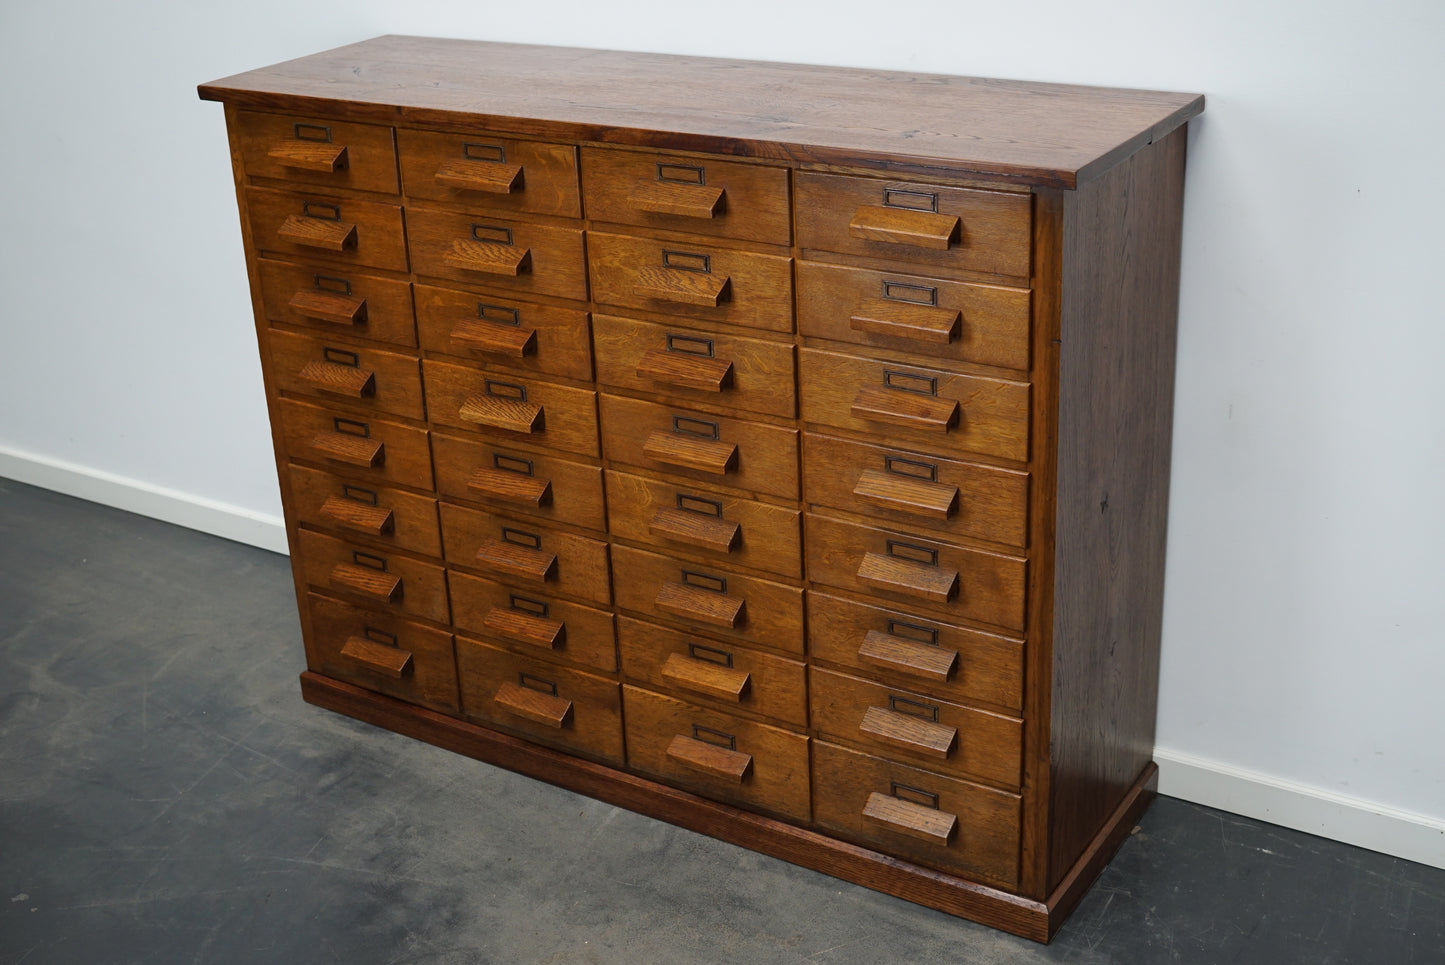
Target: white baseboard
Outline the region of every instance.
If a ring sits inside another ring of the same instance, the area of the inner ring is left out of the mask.
[[[0,476],[283,554],[288,552],[283,519],[139,480],[15,449],[0,445]]]
[[[1159,768],[1159,793],[1435,867],[1445,869],[1445,820],[1399,809],[1166,748],[1156,747],[1154,756]]]

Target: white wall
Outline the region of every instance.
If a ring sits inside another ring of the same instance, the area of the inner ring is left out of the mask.
[[[1435,182],[1445,147],[1438,96],[1445,87],[1445,6],[1431,0],[1195,2],[1037,0],[1029,6],[951,0],[793,4],[736,0],[719,7],[565,0],[520,3],[264,0],[241,3],[59,1],[0,6],[4,198],[0,237],[0,472],[272,546],[278,510],[220,107],[196,100],[195,83],[386,32],[717,55],[1206,92],[1209,107],[1191,130],[1159,744],[1164,790],[1445,866],[1445,631],[1445,513],[1440,509],[1445,460],[1445,316],[1437,290],[1445,196]]]

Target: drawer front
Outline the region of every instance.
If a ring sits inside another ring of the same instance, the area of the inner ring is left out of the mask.
[[[348,269],[294,264],[260,258],[259,265],[263,304],[267,318],[272,321],[414,348],[418,343],[413,316],[410,283],[361,274]]]
[[[791,727],[807,727],[807,692],[805,666],[801,662],[621,616],[617,623],[623,673],[652,689],[720,710],[739,709],[762,715]]]
[[[542,294],[579,300],[587,299],[585,256],[581,228],[551,226],[500,218],[489,212],[465,214],[409,206],[407,213],[408,232],[415,273],[518,294]]]
[[[347,537],[358,537],[435,557],[442,556],[436,499],[390,488],[366,486],[317,470],[291,465],[288,469],[292,513],[299,522],[317,527],[342,531]]]
[[[728,801],[802,822],[809,820],[808,739],[800,734],[726,714],[630,686],[624,686],[628,764],[636,770],[711,798]]]
[[[625,389],[662,394],[681,401],[722,406],[792,418],[796,410],[794,353],[793,345],[655,324],[600,314],[593,319],[598,382]]]
[[[914,534],[893,532],[809,514],[805,523],[808,572],[811,580],[937,614],[945,620],[965,619],[1022,631],[1025,619],[1026,561],[1017,558],[959,547]]]
[[[300,552],[299,559],[293,558],[293,566],[299,565],[305,581],[312,587],[339,594],[383,612],[409,615],[447,624],[450,616],[444,571],[441,566],[389,552],[362,547],[309,530],[301,530],[298,535]]]
[[[440,508],[444,553],[448,562],[480,570],[489,577],[607,605],[611,602],[608,543],[540,526],[536,521],[514,519],[442,502]]]
[[[679,241],[664,241],[592,231],[588,232],[589,266],[595,302],[698,320],[778,332],[793,332],[791,258]]]
[[[702,158],[671,156],[648,152],[583,148],[583,189],[588,215],[593,222],[609,222],[788,246],[791,235],[788,170],[783,168]]]
[[[422,366],[430,422],[475,432],[488,436],[595,457],[599,452],[596,392],[564,386],[524,376],[485,372],[474,368],[427,359]]]
[[[798,497],[798,430],[603,394],[600,400],[604,448],[609,461],[692,478],[704,484],[724,486],[786,498]]]
[[[459,710],[458,690],[452,634],[372,609],[365,609],[312,593],[308,594],[305,614],[308,621],[307,643],[308,667],[316,672],[445,713],[456,714]]]
[[[575,218],[581,216],[577,169],[577,149],[570,145],[498,138],[480,134],[454,134],[400,129],[397,133],[402,181],[408,198],[443,201],[491,211],[552,215]]]
[[[461,630],[508,648],[581,665],[607,672],[614,672],[619,668],[612,614],[528,588],[507,586],[453,570],[448,575],[455,625]]]
[[[744,575],[709,564],[694,564],[614,544],[612,551],[616,571],[628,575],[616,585],[617,608],[631,610],[651,620],[682,625],[721,639],[738,640],[793,653],[802,653],[802,589]]]
[[[1025,278],[1030,275],[1031,197],[1027,194],[970,189],[937,185],[801,172],[795,178],[798,247],[935,267]]]
[[[434,433],[431,438],[439,493],[446,497],[485,503],[491,508],[582,526],[601,531],[606,529],[602,469],[550,455]]]
[[[896,273],[801,262],[797,266],[799,332],[806,336],[921,354],[931,359],[991,365],[1026,371],[1029,365],[1030,291],[1023,289],[973,284]]]
[[[577,310],[519,302],[507,296],[469,293],[417,284],[415,291],[417,324],[422,346],[429,351],[466,357],[482,368],[497,366],[544,375],[592,381],[592,358],[588,314]]]
[[[335,121],[329,119],[239,111],[236,115],[236,131],[246,175],[252,178],[275,178],[304,184],[387,193],[397,193],[396,158],[391,127]]]
[[[495,727],[516,733],[542,744],[562,748],[590,758],[620,765],[624,762],[619,685],[613,681],[496,648],[464,637],[457,637],[457,659],[463,711],[469,717]]]
[[[606,474],[610,530],[612,535],[657,546],[664,552],[681,553],[796,578],[801,577],[801,544],[799,511],[692,486],[679,487],[663,481],[609,470]]]
[[[271,331],[266,339],[274,382],[283,391],[319,397],[363,409],[419,420],[424,419],[419,363],[415,357],[376,349],[363,348],[287,332]]]
[[[801,415],[808,422],[877,435],[928,451],[975,452],[1023,462],[1029,457],[1029,388],[1027,383],[970,376],[914,366],[805,349],[800,352]]]
[[[818,735],[864,747],[869,752],[889,759],[911,761],[915,766],[1017,789],[1021,779],[1022,721],[814,667],[809,672],[811,722]]]
[[[280,400],[277,406],[287,454],[294,459],[321,463],[332,469],[382,484],[404,485],[427,490],[432,488],[431,454],[426,431],[366,416],[346,415],[293,400]]]
[[[814,659],[905,689],[962,703],[983,703],[1017,714],[1022,712],[1024,644],[1019,640],[947,624],[906,608],[886,609],[813,591],[807,594],[809,653]]]
[[[814,824],[838,837],[930,867],[1009,890],[1017,888],[1021,807],[1018,795],[938,775],[815,740],[813,744]]]
[[[963,537],[1022,547],[1026,544],[1028,473],[806,433],[804,439],[804,502],[872,517],[898,526],[926,530],[948,538]]]
[[[258,250],[280,253],[291,257],[320,258],[342,263],[406,272],[408,265],[402,210],[398,205],[317,194],[285,192],[260,188],[247,188],[246,198],[253,243]]]

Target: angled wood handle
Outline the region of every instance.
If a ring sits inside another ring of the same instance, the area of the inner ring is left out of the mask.
[[[474,318],[461,320],[450,333],[452,346],[462,351],[500,357],[521,358],[536,353],[536,331],[532,329]]]
[[[669,758],[688,768],[708,775],[726,779],[740,783],[746,779],[752,768],[752,755],[710,744],[685,735],[675,735],[665,752]]]
[[[550,481],[514,472],[499,469],[477,468],[467,482],[467,488],[471,491],[490,498],[513,504],[539,508],[551,502],[552,495]]]
[[[849,235],[856,239],[942,250],[946,250],[959,238],[961,225],[959,218],[933,212],[881,206],[859,206],[849,224]]]
[[[557,570],[557,555],[542,549],[526,546],[500,539],[489,539],[481,544],[475,555],[475,559],[482,567],[504,574],[538,582],[546,582],[555,578]]]
[[[704,660],[694,659],[677,652],[669,655],[661,670],[662,677],[681,688],[711,697],[740,703],[750,686],[750,673]]]
[[[336,293],[307,290],[299,290],[288,300],[288,306],[306,318],[346,325],[354,325],[367,321],[367,298]]]
[[[368,669],[399,679],[411,673],[413,668],[411,652],[377,643],[364,637],[350,636],[340,651],[341,656]]]
[[[685,184],[661,181],[638,182],[631,195],[631,203],[636,209],[653,213],[701,219],[713,219],[723,210],[724,188],[695,184]]]
[[[449,159],[441,165],[434,176],[437,183],[453,189],[479,191],[496,194],[508,194],[522,187],[522,166],[518,165],[463,159]]]
[[[375,536],[389,536],[394,530],[394,513],[389,507],[374,505],[332,494],[324,501],[319,510],[320,516],[342,527]]]
[[[462,421],[520,433],[536,433],[543,428],[543,406],[520,399],[490,395],[468,396],[458,411],[458,416]]]
[[[879,707],[868,707],[859,728],[862,734],[901,749],[946,760],[957,745],[957,728]]]
[[[654,461],[671,466],[695,470],[716,475],[725,475],[734,468],[737,456],[737,445],[719,440],[712,440],[655,430],[648,438],[644,446],[644,454]]]
[[[957,667],[959,652],[870,629],[859,648],[858,656],[861,661],[880,668],[940,682],[948,681]]]
[[[666,508],[657,511],[649,522],[649,531],[664,538],[697,545],[716,552],[727,553],[733,551],[741,543],[741,524],[713,516],[676,508]]]
[[[308,445],[311,450],[326,459],[364,468],[374,468],[384,463],[384,441],[340,432],[324,432],[315,436]]]
[[[373,371],[334,362],[311,360],[297,373],[300,379],[310,383],[322,392],[356,398],[368,397],[375,394],[375,375]]]
[[[515,277],[530,270],[531,260],[530,249],[506,244],[462,239],[453,241],[451,247],[443,256],[443,261],[447,266],[457,269],[506,277]]]
[[[850,318],[850,328],[855,331],[878,335],[903,338],[933,344],[947,344],[960,337],[962,326],[962,314],[959,310],[903,302],[872,299],[862,304]]]
[[[636,373],[641,378],[679,387],[719,393],[731,384],[734,366],[730,360],[687,353],[654,349],[645,354],[637,366]]]
[[[333,173],[347,168],[348,156],[347,146],[319,141],[287,140],[281,142],[268,151],[268,157],[278,162],[282,166],[290,169]]]
[[[955,815],[878,792],[871,792],[862,814],[864,817],[893,831],[939,845],[948,845],[955,834],[957,819]]]
[[[958,487],[871,468],[862,471],[852,494],[881,508],[934,519],[948,519],[956,512],[960,495]]]
[[[336,588],[347,590],[388,603],[394,603],[402,597],[403,585],[401,577],[381,570],[352,563],[340,563],[333,568],[328,578],[330,585]]]
[[[859,580],[879,588],[933,602],[948,602],[957,595],[959,584],[959,572],[930,564],[879,553],[867,552],[856,574]]]
[[[745,612],[745,600],[724,594],[676,582],[668,581],[663,584],[655,599],[655,605],[661,610],[684,619],[730,629],[736,628],[742,623]]]
[[[644,298],[704,307],[717,307],[730,296],[730,280],[728,276],[674,268],[649,266],[638,269],[633,290],[634,294]]]
[[[859,389],[850,410],[854,418],[929,431],[946,432],[959,421],[959,403],[955,400],[879,386],[865,386]]]
[[[277,231],[279,237],[294,244],[306,247],[339,252],[355,246],[357,242],[356,225],[349,223],[321,218],[290,215]]]
[[[528,720],[558,729],[565,727],[573,717],[573,706],[570,700],[509,682],[503,684],[494,696],[494,702],[508,712]]]
[[[547,617],[518,610],[492,607],[483,620],[485,626],[494,633],[508,640],[547,649],[554,649],[561,645],[565,638],[565,623]]]

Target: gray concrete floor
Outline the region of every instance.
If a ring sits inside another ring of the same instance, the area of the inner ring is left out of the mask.
[[[426,962],[829,963],[1445,963],[1445,872],[1161,797],[1050,947],[1039,946],[645,818],[304,705],[295,679],[303,660],[287,561],[283,557],[0,479],[0,963]]]

